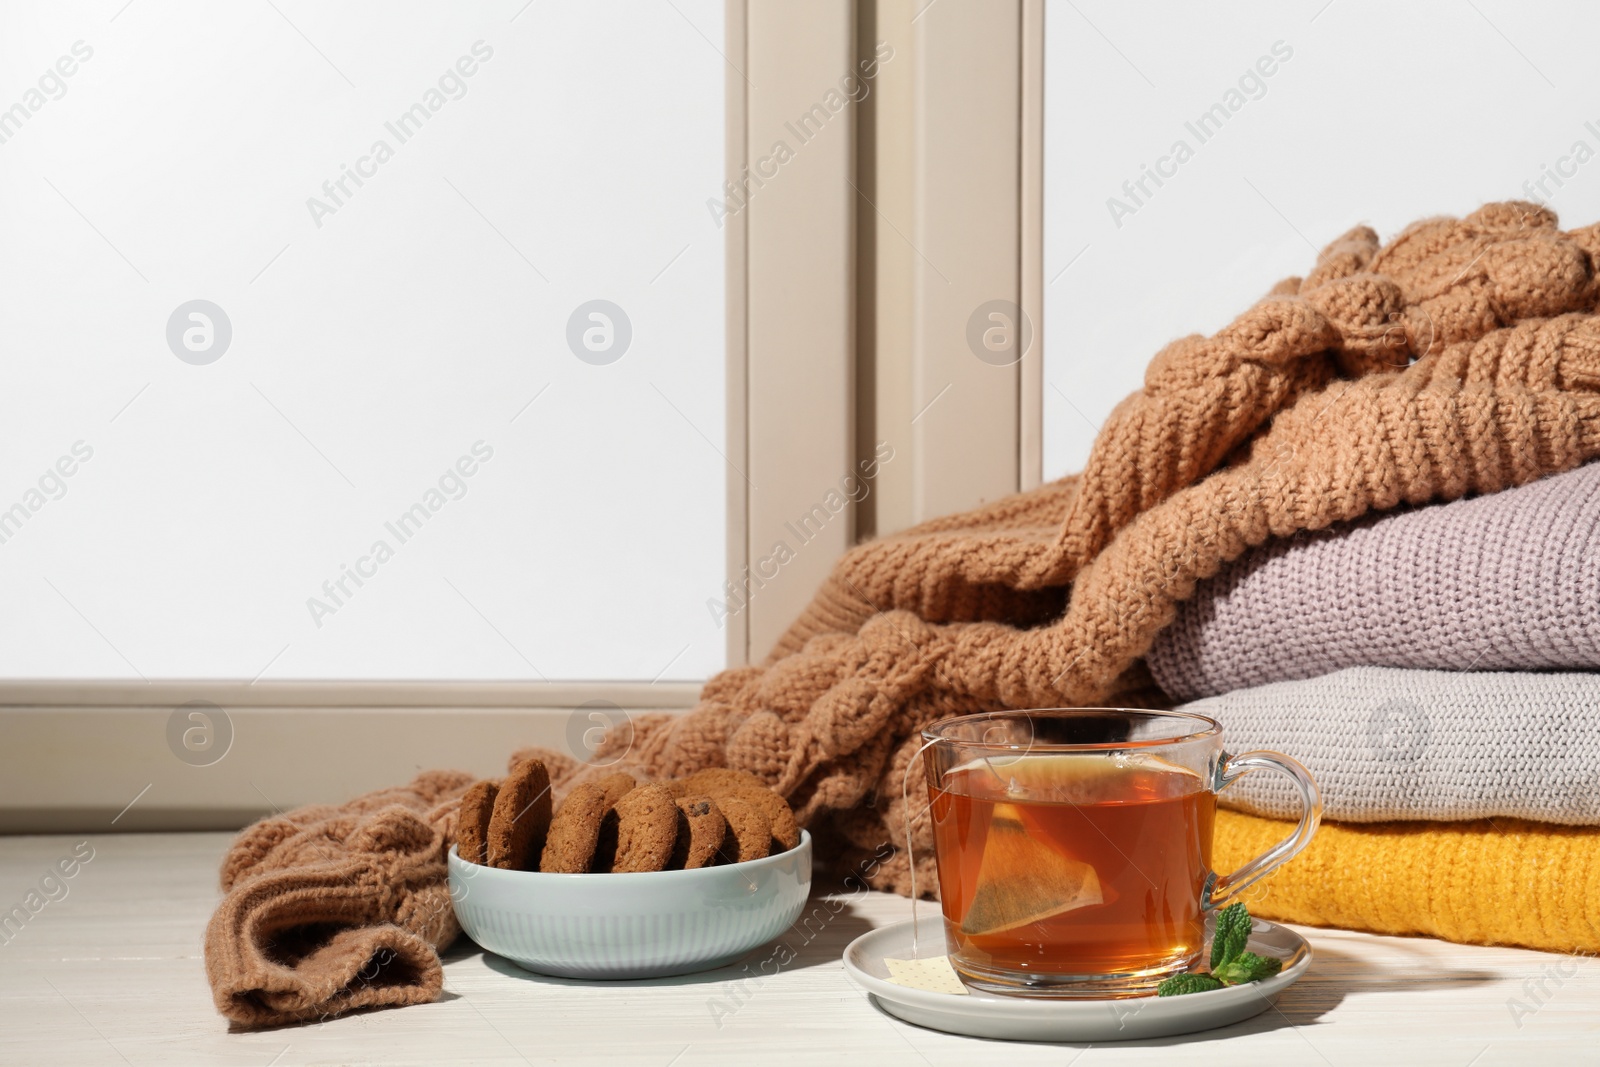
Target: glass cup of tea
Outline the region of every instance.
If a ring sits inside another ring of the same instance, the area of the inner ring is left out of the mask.
[[[1221,724],[1197,714],[1119,709],[1036,709],[970,715],[938,721],[923,731],[941,903],[952,964],[970,987],[988,992],[1048,997],[1115,997],[1148,995],[1167,977],[1191,969],[1202,953],[1206,915],[1305,848],[1320,824],[1321,802],[1317,785],[1301,763],[1277,752],[1258,751],[1232,756],[1224,751]],[[1211,866],[1217,794],[1246,773],[1272,769],[1286,775],[1304,805],[1295,832],[1234,872],[1219,876]]]

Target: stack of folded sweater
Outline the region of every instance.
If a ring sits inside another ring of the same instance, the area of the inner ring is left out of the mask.
[[[1593,947],[1600,923],[1600,673],[1600,533],[1600,462],[1499,493],[1374,517],[1269,542],[1232,562],[1197,588],[1146,655],[1151,674],[1168,696],[1223,723],[1230,751],[1264,748],[1297,755],[1319,781],[1328,820],[1307,854],[1258,889],[1254,910],[1287,919],[1475,941],[1512,942],[1568,951]],[[1233,864],[1285,833],[1299,803],[1282,777],[1245,776],[1222,794],[1225,806],[1257,817],[1225,819],[1222,865]]]

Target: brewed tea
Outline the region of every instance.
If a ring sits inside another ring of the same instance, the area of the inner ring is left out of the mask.
[[[981,757],[946,772],[942,789],[931,790],[942,905],[954,965],[973,978],[1036,976],[1044,983],[1085,976],[1140,975],[1181,969],[1198,956],[1203,944],[1203,918],[1199,905],[1209,866],[1215,798],[1198,774],[1173,762],[1122,753],[1035,753]]]

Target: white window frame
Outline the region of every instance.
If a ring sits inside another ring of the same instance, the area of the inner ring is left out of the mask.
[[[736,189],[769,172],[773,142],[794,139],[788,126],[887,43],[895,55],[874,67],[868,98],[843,109],[724,220],[727,264],[728,578],[749,597],[726,621],[729,665],[762,661],[842,553],[863,536],[878,536],[1039,483],[1041,387],[1042,0],[808,0],[726,0],[727,179]],[[696,683],[159,681],[150,682],[0,681],[0,832],[232,828],[272,810],[344,797],[404,780],[421,767],[452,766],[483,775],[501,774],[508,752],[532,743],[571,751],[589,725],[583,704],[597,700],[631,711],[684,709],[697,699]],[[977,361],[964,342],[968,314],[996,297],[1013,301],[1032,319],[1034,340],[1017,365],[996,367]],[[173,711],[195,700],[215,705],[227,718],[233,741],[223,760],[202,768],[182,762],[167,747]],[[798,543],[792,525],[873,455],[879,441],[891,445],[895,459],[878,467],[866,497]],[[779,541],[795,551],[779,566],[763,565]]]

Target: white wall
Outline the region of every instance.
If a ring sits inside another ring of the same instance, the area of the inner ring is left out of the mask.
[[[553,0],[433,4],[120,0],[68,5],[33,0],[0,4],[0,109],[22,104],[0,151],[0,510],[23,505],[0,551],[0,677],[699,679],[723,665],[725,639],[704,604],[721,591],[725,562],[723,235],[704,205],[722,186],[724,60],[721,0],[619,5]],[[632,322],[631,347],[609,366],[581,361],[567,345],[569,315],[593,298],[615,302]],[[231,344],[214,362],[193,366],[168,348],[168,316],[194,298],[220,305],[232,326]],[[321,589],[383,540],[395,553],[337,605]],[[440,484],[448,489],[416,537],[404,543],[384,526]],[[58,487],[44,472],[79,442],[94,454]],[[385,127],[415,103],[438,106],[409,140]],[[475,448],[493,453],[460,488],[446,473]],[[322,188],[347,166],[369,173],[335,202]],[[361,163],[382,139],[393,158]],[[313,619],[312,596],[337,609]]]
[[[1148,358],[1173,337],[1219,329],[1282,277],[1307,273],[1319,247],[1357,223],[1369,223],[1386,239],[1420,216],[1467,213],[1487,200],[1546,199],[1568,227],[1600,219],[1600,66],[1594,62],[1600,6],[1501,0],[1396,3],[1379,0],[1312,0],[1214,4],[1046,0],[1045,367],[1044,474],[1051,479],[1082,467],[1096,428],[1119,399],[1140,386]],[[1204,143],[1186,126],[1219,101],[1277,45],[1273,73],[1229,102],[1240,105]],[[1148,178],[1138,203],[1122,189],[1182,140],[1194,152],[1159,188]],[[1114,220],[1107,201],[1114,196],[1133,209]],[[1532,186],[1557,165],[1571,177]]]

